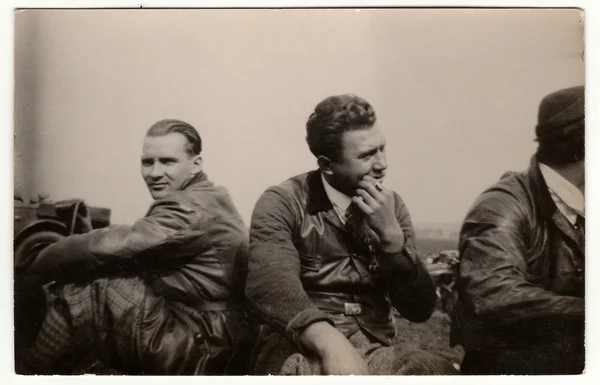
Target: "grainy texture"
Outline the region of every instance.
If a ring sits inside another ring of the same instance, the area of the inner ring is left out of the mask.
[[[450,359],[453,363],[460,364],[464,355],[464,351],[461,346],[452,348],[449,344],[450,322],[450,317],[438,309],[432,315],[429,320],[424,323],[412,323],[399,317],[396,318],[396,327],[397,333],[396,340],[404,342],[411,342],[416,344],[424,350],[444,357]],[[421,237],[417,239],[417,245],[423,259],[427,254],[439,252],[443,250],[455,250],[458,246],[458,239],[429,238]]]
[[[443,357],[452,361],[452,363],[460,364],[464,353],[463,349],[460,346],[453,348],[449,346],[449,341],[450,321],[449,316],[442,312],[436,310],[432,315],[429,320],[424,323],[412,323],[404,319],[396,317],[396,328],[397,332],[396,341],[415,344],[420,348],[426,351]]]
[[[400,317],[396,317],[397,341],[401,342],[414,344],[418,347],[426,351],[443,357],[453,362],[459,365],[462,360],[464,352],[460,346],[453,348],[449,346],[449,339],[450,321],[449,316],[440,311],[435,311],[429,320],[423,323],[412,323]],[[457,245],[457,241],[452,239],[421,238],[417,241],[419,249],[423,255],[429,253],[437,252],[442,250],[455,249]],[[77,374],[89,374],[110,375],[119,374],[119,372],[109,368],[99,362],[91,354],[74,373]]]
[[[458,250],[458,239],[433,238],[417,237],[417,246],[420,253],[423,258],[426,257],[426,254],[439,252],[445,250]]]

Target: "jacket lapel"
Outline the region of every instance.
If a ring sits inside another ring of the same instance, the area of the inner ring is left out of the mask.
[[[558,209],[551,196],[546,183],[540,170],[538,162],[535,156],[531,160],[530,174],[532,190],[534,198],[537,202],[541,215],[547,220],[551,220],[562,233],[566,237],[572,240],[580,249],[583,253],[584,247],[579,241],[578,236],[573,226],[568,220]]]
[[[552,216],[553,221],[557,227],[565,236],[569,238],[578,245],[581,249],[583,251],[582,245],[580,244],[577,233],[572,225],[557,209]]]
[[[324,211],[323,217],[324,215],[324,220],[328,222],[333,226],[339,229],[345,229],[345,227],[337,214],[334,209],[332,209],[325,212]]]
[[[337,229],[345,230],[345,226],[343,225],[326,193],[321,177],[320,170],[316,170],[309,173],[307,177],[308,196],[307,207],[308,214],[315,215],[322,212],[324,220],[328,222]]]

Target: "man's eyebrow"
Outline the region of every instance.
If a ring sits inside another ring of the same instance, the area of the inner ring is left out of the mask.
[[[362,157],[376,153],[380,147],[379,146],[359,152],[359,157]]]

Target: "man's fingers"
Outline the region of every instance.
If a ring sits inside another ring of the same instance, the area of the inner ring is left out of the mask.
[[[366,204],[362,197],[353,197],[352,199],[353,201],[365,214],[370,215],[374,213],[374,211],[370,206]]]
[[[379,205],[378,201],[365,190],[363,189],[358,189],[357,192],[358,195],[363,198],[363,201],[369,206],[374,209],[376,209]]]
[[[358,183],[360,187],[367,191],[375,200],[381,203],[385,200],[386,197],[383,193],[383,188],[380,184],[378,189],[375,184],[366,180],[363,180]]]
[[[382,181],[371,176],[368,175],[364,176],[362,180],[370,183],[373,184],[378,191],[382,192],[387,189],[386,188],[383,184]]]

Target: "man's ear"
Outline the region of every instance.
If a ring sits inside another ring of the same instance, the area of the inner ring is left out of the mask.
[[[322,155],[317,158],[317,162],[319,167],[321,171],[322,172],[327,175],[331,175],[333,172],[330,166],[331,164],[331,160],[327,157]]]
[[[193,158],[192,165],[192,174],[198,174],[201,170],[202,172],[202,159],[201,155],[197,155]]]

